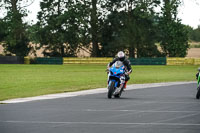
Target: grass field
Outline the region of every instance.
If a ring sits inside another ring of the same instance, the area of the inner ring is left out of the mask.
[[[102,87],[106,87],[107,77],[105,70],[106,69],[105,65],[0,65],[0,100],[13,99],[11,98],[26,97],[35,96],[54,93],[58,93],[89,89],[97,88]],[[191,81],[195,80],[195,75],[197,71],[198,66],[133,66],[133,72],[130,79],[129,84],[146,83],[164,82],[179,81]]]

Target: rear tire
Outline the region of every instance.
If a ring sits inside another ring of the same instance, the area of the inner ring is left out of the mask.
[[[200,97],[200,87],[198,87],[196,97],[196,99],[199,99]]]
[[[114,91],[115,83],[114,81],[111,81],[111,83],[109,87],[108,88],[108,95],[107,95],[109,99],[111,99]]]

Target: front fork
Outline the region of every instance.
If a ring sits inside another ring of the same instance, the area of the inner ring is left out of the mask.
[[[112,85],[111,84],[111,81],[114,81],[115,83],[115,89],[117,87],[118,83],[118,81],[113,80],[109,80],[108,78],[108,86]]]
[[[122,88],[124,86],[125,82],[125,76],[121,76],[123,77],[120,77],[120,84],[119,88]],[[113,80],[115,83],[115,87],[116,89],[118,85],[118,81]],[[109,74],[108,76],[108,80],[107,83],[108,81],[108,85],[109,87],[111,82],[110,81],[112,80],[109,80]]]

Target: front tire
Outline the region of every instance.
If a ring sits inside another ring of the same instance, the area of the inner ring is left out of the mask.
[[[196,97],[196,99],[199,99],[200,97],[200,87],[198,87]]]
[[[108,88],[108,95],[107,95],[109,99],[111,99],[114,91],[115,83],[114,81],[111,81],[111,83],[109,87]]]
[[[121,94],[120,93],[113,96],[116,98],[120,98]]]

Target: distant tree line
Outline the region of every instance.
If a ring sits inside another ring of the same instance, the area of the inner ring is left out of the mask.
[[[163,56],[178,57],[182,57],[186,56],[189,47],[188,42],[189,37],[193,40],[199,40],[199,29],[191,29],[191,27],[181,24],[181,20],[177,16],[178,12],[177,10],[182,1],[180,0],[42,0],[40,4],[41,10],[37,15],[38,21],[35,25],[29,25],[22,19],[27,16],[28,12],[25,8],[26,4],[30,3],[34,0],[0,0],[0,11],[6,11],[5,17],[0,19],[0,43],[4,46],[5,51],[20,56],[26,56],[31,50],[30,42],[39,43],[40,47],[44,47],[44,53],[46,56],[61,57],[77,56],[77,52],[83,47],[89,49],[92,57],[114,56],[119,50],[124,50],[131,57],[159,57]],[[158,45],[162,49],[158,51]]]
[[[193,28],[189,26],[186,26],[187,30],[188,28],[189,34],[189,40],[197,42],[200,42],[200,24],[197,28]]]

